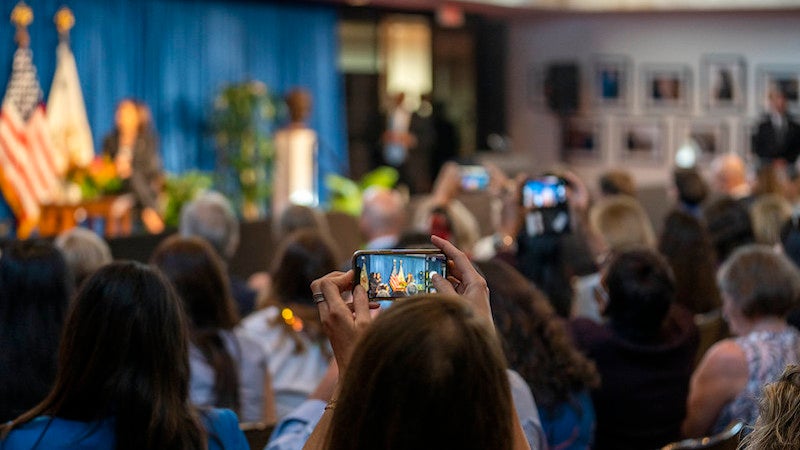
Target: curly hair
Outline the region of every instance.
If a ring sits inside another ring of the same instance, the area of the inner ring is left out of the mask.
[[[498,260],[476,263],[487,281],[491,294],[491,303],[495,325],[502,339],[502,346],[510,368],[518,372],[528,384],[539,406],[550,408],[569,399],[572,392],[599,386],[599,375],[594,364],[578,351],[571,342],[563,320],[558,317],[544,294],[530,284],[525,277],[508,264]]]
[[[779,379],[775,382],[769,384],[764,387],[759,408],[760,414],[756,421],[753,432],[745,437],[738,448],[742,449],[775,450],[788,450],[800,448],[800,366],[794,365],[788,365]]]

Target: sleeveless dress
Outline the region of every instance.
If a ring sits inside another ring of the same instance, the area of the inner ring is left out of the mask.
[[[746,357],[749,371],[748,379],[745,388],[734,399],[724,406],[712,430],[713,433],[722,432],[732,421],[743,420],[748,425],[753,425],[758,415],[758,405],[764,385],[777,380],[787,364],[797,364],[800,359],[800,333],[792,327],[787,326],[784,330],[778,332],[768,331],[755,331],[741,337],[735,338],[734,342],[741,347]]]

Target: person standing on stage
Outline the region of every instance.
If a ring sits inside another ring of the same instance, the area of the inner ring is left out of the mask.
[[[769,111],[763,116],[753,137],[752,147],[755,154],[759,159],[759,166],[775,164],[781,167],[785,166],[789,178],[795,178],[797,174],[796,161],[800,152],[800,126],[788,112],[786,94],[776,85],[770,90],[768,95]]]

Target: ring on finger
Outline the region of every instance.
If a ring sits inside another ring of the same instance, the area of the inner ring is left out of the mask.
[[[323,293],[321,292],[317,292],[319,293],[313,293],[312,296],[313,299],[315,304],[318,304],[326,301],[326,300]]]

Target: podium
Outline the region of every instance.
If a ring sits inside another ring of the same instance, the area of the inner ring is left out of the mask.
[[[39,226],[40,236],[45,237],[56,236],[62,232],[79,225],[87,227],[108,238],[126,236],[131,235],[132,225],[132,212],[128,209],[121,217],[111,218],[111,207],[118,196],[105,196],[75,204],[50,204],[42,206]]]

